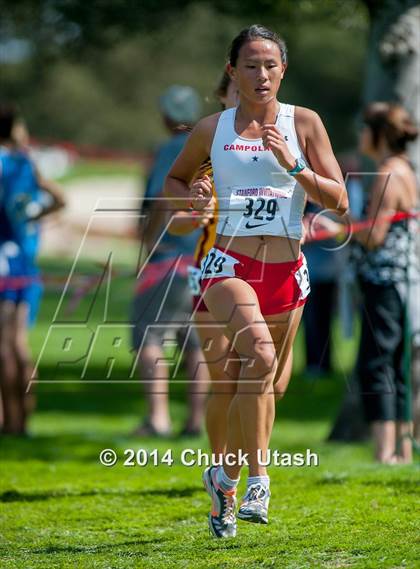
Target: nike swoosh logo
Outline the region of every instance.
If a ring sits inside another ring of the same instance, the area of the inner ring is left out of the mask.
[[[256,228],[262,226],[267,225],[267,223],[256,224],[254,225],[250,225],[248,221],[245,226],[248,229]]]

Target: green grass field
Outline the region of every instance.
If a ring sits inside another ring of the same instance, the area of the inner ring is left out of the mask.
[[[1,567],[21,569],[40,568],[234,568],[418,568],[418,519],[415,514],[418,471],[415,466],[384,467],[373,464],[369,445],[328,444],[324,441],[339,404],[353,356],[354,343],[339,343],[336,349],[337,372],[335,376],[311,383],[302,379],[301,338],[298,338],[293,381],[286,398],[279,403],[271,448],[286,452],[312,451],[319,454],[319,467],[271,467],[272,493],[269,526],[257,526],[238,521],[238,537],[232,540],[216,540],[207,534],[207,515],[210,505],[201,483],[202,468],[185,466],[180,463],[181,451],[188,448],[208,450],[205,436],[199,440],[141,440],[131,437],[130,433],[140,420],[144,408],[139,385],[119,382],[87,383],[77,379],[77,367],[57,372],[53,353],[47,354],[41,365],[40,376],[75,382],[37,385],[38,408],[31,421],[31,437],[26,439],[4,438],[1,442],[1,481],[0,496],[2,516]],[[174,465],[123,467],[124,449],[173,449]],[[38,324],[31,336],[34,353],[39,352],[58,300],[58,291],[46,293]],[[175,428],[180,430],[185,414],[185,388],[181,375],[171,388],[172,412]],[[118,320],[127,312],[131,289],[127,283],[118,283],[119,293],[110,308],[110,319]],[[115,449],[120,460],[114,467],[104,467],[99,462],[99,452],[106,448]],[[65,273],[69,266],[65,261],[44,264],[48,269]],[[103,368],[100,359],[93,361],[92,377],[100,378]],[[92,310],[89,320],[91,329],[99,322],[99,311]],[[129,364],[129,355],[119,364],[122,377]],[[87,307],[82,303],[75,315]],[[239,490],[244,488],[245,472]]]
[[[139,178],[143,169],[139,161],[132,160],[128,161],[103,160],[79,159],[72,165],[67,173],[57,180],[61,184],[78,179],[85,179],[103,177],[107,178],[112,177]]]

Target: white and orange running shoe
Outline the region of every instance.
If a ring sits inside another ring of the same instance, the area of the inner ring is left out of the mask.
[[[236,517],[235,513],[236,503],[236,489],[224,493],[215,480],[215,474],[217,467],[211,466],[206,468],[203,474],[203,482],[206,490],[212,500],[212,511],[210,512],[208,520],[210,533],[217,538],[227,538],[236,536]]]

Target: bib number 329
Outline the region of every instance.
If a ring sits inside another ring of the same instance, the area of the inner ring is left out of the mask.
[[[272,221],[275,217],[277,209],[277,199],[269,199],[259,198],[255,199],[251,198],[246,198],[245,205],[245,211],[242,216],[258,220]]]

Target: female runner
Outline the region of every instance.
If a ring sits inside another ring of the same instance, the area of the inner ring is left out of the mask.
[[[168,229],[171,234],[180,235],[192,232],[200,226],[203,230],[195,250],[195,266],[189,267],[189,278],[190,290],[193,297],[193,315],[211,381],[210,392],[207,402],[206,413],[206,429],[212,454],[217,457],[222,456],[226,449],[228,408],[236,391],[237,382],[234,377],[238,372],[238,363],[235,359],[235,354],[230,349],[230,343],[225,334],[225,326],[217,323],[205,305],[200,290],[201,262],[216,242],[217,212],[218,208],[214,184],[212,184],[213,197],[205,210],[188,212],[178,211],[172,220]],[[238,102],[238,94],[236,85],[225,70],[215,94],[223,109],[236,107]],[[275,400],[281,399],[285,392],[291,376],[293,360],[293,354],[291,349],[286,365],[281,371],[281,376],[274,386]],[[210,158],[204,162],[196,176],[197,178],[206,175],[213,178]],[[189,435],[195,434],[190,431]]]
[[[198,179],[189,187],[195,173],[206,158],[210,155],[219,207],[216,245],[202,261],[202,288],[205,304],[216,321],[223,325],[235,354],[237,363],[236,392],[229,407],[226,451],[223,466],[206,468],[203,477],[206,489],[212,498],[213,506],[209,518],[209,531],[218,538],[236,535],[235,495],[242,463],[240,454],[245,453],[249,467],[247,490],[238,513],[239,519],[266,524],[270,489],[265,463],[274,417],[273,386],[288,358],[309,290],[307,271],[300,247],[302,232],[302,216],[306,195],[316,202],[341,214],[347,212],[348,202],[344,183],[321,118],[311,110],[277,102],[277,94],[287,66],[286,45],[276,34],[261,26],[253,25],[240,33],[232,42],[227,70],[236,83],[239,94],[239,106],[202,119],[195,127],[185,147],[174,164],[167,178],[166,193],[178,205],[203,210],[213,197],[209,176]]]

